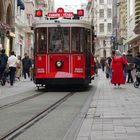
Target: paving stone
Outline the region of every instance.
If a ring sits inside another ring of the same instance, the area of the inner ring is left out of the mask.
[[[129,133],[134,133],[138,132],[136,128],[137,127],[125,127],[125,128],[128,134]]]
[[[110,80],[105,78],[105,73],[103,73],[100,69],[99,72],[99,76],[93,81],[93,85],[95,82],[97,86],[97,89],[93,98],[92,102],[90,106],[91,107],[90,109],[93,107],[93,113],[95,111],[93,119],[92,128],[88,134],[90,135],[88,140],[140,140],[140,93],[139,89],[134,88],[133,84],[129,84],[121,85],[121,88],[114,88],[114,87],[110,82]],[[92,111],[90,110],[88,112],[92,113]]]
[[[92,125],[93,120],[91,119],[85,119],[82,125],[78,136],[87,137],[89,136],[91,131]]]
[[[77,137],[77,140],[89,140],[89,138],[87,137]]]

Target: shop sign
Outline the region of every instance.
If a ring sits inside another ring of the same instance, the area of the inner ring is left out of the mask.
[[[10,31],[9,36],[14,37],[15,37],[15,33],[11,32]]]

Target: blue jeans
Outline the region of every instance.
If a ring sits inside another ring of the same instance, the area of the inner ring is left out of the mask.
[[[126,80],[127,72],[126,67],[125,65],[124,68],[124,78],[126,82]]]
[[[109,72],[109,76],[111,80],[112,77],[112,69],[110,67]]]

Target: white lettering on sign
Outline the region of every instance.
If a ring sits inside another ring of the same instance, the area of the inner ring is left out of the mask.
[[[81,56],[77,56],[77,60],[80,61],[81,60]]]
[[[59,13],[55,13],[51,12],[49,13],[48,14],[48,18],[57,18],[61,17]]]
[[[83,73],[83,68],[75,68],[74,72],[77,73]]]
[[[63,15],[64,18],[72,18],[74,16],[73,12],[65,12]]]
[[[42,57],[40,55],[38,58],[38,61],[41,61],[42,59]]]
[[[55,78],[66,78],[70,77],[71,79],[72,75],[71,73],[63,72],[57,72],[55,76]]]
[[[37,71],[37,73],[45,73],[45,69],[43,68],[38,68]]]
[[[60,7],[60,8],[57,9],[57,13],[61,13],[60,14],[64,13],[64,9]]]
[[[59,13],[49,12],[47,16],[49,17],[47,18],[57,18],[62,17],[62,14]],[[73,12],[64,12],[63,15],[64,18],[72,18],[74,16]]]

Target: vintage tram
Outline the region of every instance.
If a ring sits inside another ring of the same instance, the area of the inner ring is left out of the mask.
[[[35,63],[34,81],[37,86],[38,87],[42,86],[59,85],[75,85],[79,86],[84,85],[89,85],[89,84],[94,77],[94,30],[93,26],[89,23],[87,21],[74,19],[46,19],[42,20],[38,20],[33,24],[34,36],[34,59]]]

